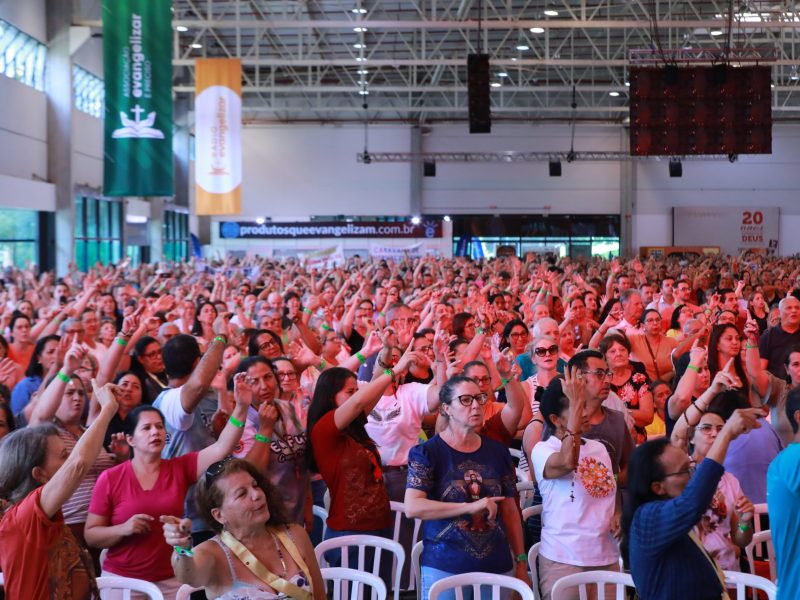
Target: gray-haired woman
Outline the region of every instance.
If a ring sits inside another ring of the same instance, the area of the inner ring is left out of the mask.
[[[0,569],[4,573],[6,595],[10,598],[43,599],[50,598],[81,599],[97,593],[92,562],[63,521],[62,506],[75,492],[100,451],[107,426],[117,410],[115,386],[107,385],[94,391],[101,406],[100,414],[77,442],[69,455],[54,425],[48,424],[18,430],[5,437],[0,445],[0,499],[8,503],[0,520]]]

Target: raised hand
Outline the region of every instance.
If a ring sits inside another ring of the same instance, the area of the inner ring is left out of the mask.
[[[67,375],[70,375],[78,369],[89,353],[89,349],[85,345],[74,342],[70,347],[65,356],[64,361],[64,368]]]
[[[127,442],[124,432],[119,432],[111,435],[111,439],[109,445],[109,451],[116,456],[118,462],[123,462],[130,457],[130,447]]]
[[[229,329],[228,322],[223,315],[219,315],[214,321],[212,325],[212,330],[215,336],[223,336],[227,339],[229,335]]]
[[[766,416],[766,410],[762,408],[750,408],[748,409],[737,409],[725,424],[723,431],[729,435],[732,440],[741,435],[762,426],[757,420]]]
[[[0,359],[0,383],[7,386],[10,390],[13,387],[17,372],[17,368],[16,363],[7,358]]]
[[[190,519],[183,519],[169,515],[162,515],[159,519],[163,526],[163,532],[166,543],[172,547],[190,548],[192,545],[191,531],[192,523]],[[137,517],[148,516],[146,515],[134,515]]]
[[[243,405],[249,407],[252,403],[254,395],[254,390],[245,372],[237,373],[234,377],[234,400],[237,405]]]
[[[259,430],[269,432],[270,435],[279,416],[278,410],[273,402],[268,402],[264,401],[258,408],[259,424]]]
[[[122,392],[119,386],[109,383],[107,383],[101,387],[98,387],[96,380],[92,378],[92,387],[94,394],[94,396],[103,410],[107,407],[115,412],[118,408],[118,399]]]

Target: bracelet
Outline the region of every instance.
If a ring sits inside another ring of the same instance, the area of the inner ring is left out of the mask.
[[[243,428],[245,423],[241,421],[232,416],[230,416],[228,422],[238,428]]]
[[[115,340],[118,345],[123,346],[123,347],[128,345],[128,340],[125,339],[121,337],[117,337],[116,340]]]
[[[756,345],[752,345],[748,343],[746,343],[745,346],[746,349],[756,349],[759,347]]]
[[[313,314],[311,310],[307,308],[304,307],[302,310],[302,312],[308,315],[312,315]]]
[[[359,361],[362,364],[366,363],[366,359],[367,360],[360,352],[356,352],[355,355],[355,356]]]
[[[699,367],[692,365],[688,365],[687,368],[687,370],[691,370],[699,374],[700,370]]]
[[[324,322],[321,326],[321,328],[325,331],[332,331],[332,328],[326,324]]]
[[[175,553],[179,556],[192,557],[194,556],[194,552],[189,548],[184,548],[179,546],[175,546],[174,549]]]
[[[696,401],[692,401],[691,404],[691,406],[695,408],[701,415],[706,413],[705,412],[705,411],[701,409],[696,405]]]
[[[216,342],[218,341],[222,343],[227,345],[227,340],[224,336],[220,335],[216,335],[212,340],[212,342]]]
[[[743,522],[739,521],[738,528],[742,533],[746,533],[750,528],[750,523],[748,522]]]
[[[533,418],[531,422],[537,422],[544,426],[544,422],[542,419],[534,418]]]
[[[117,336],[121,336],[127,338],[133,337],[131,333],[127,333],[124,331],[120,331]]]
[[[262,442],[267,444],[271,444],[272,442],[272,438],[268,436],[265,436],[261,434],[256,434],[255,436],[255,440],[259,442]]]
[[[390,368],[386,368],[385,370],[384,368],[383,374],[388,376],[390,377],[393,382],[395,378],[395,374],[394,371]]]
[[[321,371],[322,371],[326,368],[327,364],[325,360],[323,358],[317,368]]]
[[[58,379],[67,384],[70,383],[71,379],[68,375],[64,374],[63,371],[59,371],[57,374]]]

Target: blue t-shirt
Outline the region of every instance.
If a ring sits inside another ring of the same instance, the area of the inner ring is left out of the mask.
[[[444,442],[438,434],[409,452],[407,488],[421,490],[432,500],[457,503],[470,502],[489,496],[514,497],[516,477],[512,460],[507,448],[493,440],[482,436],[480,449],[471,453],[464,453],[453,449]],[[489,522],[484,514],[476,515],[463,515],[447,519],[427,520],[423,522],[422,535],[424,546],[420,564],[455,574],[478,571],[502,574],[508,572],[513,567],[508,541],[499,516],[494,522]]]
[[[11,391],[11,409],[13,414],[16,415],[22,412],[29,402],[32,395],[40,386],[42,382],[42,378],[37,376],[32,377],[26,377],[17,383]]]
[[[765,419],[759,419],[760,427],[740,436],[731,442],[724,463],[724,468],[738,479],[744,495],[755,504],[766,503],[766,474],[768,467],[771,463],[782,450],[782,446],[779,436]]]
[[[767,472],[767,498],[770,520],[770,527],[776,558],[778,589],[777,600],[788,600],[796,598],[800,585],[800,538],[797,533],[800,529],[800,443],[792,443],[773,460]]]

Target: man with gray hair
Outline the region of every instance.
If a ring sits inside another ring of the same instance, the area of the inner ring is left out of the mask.
[[[790,294],[779,302],[780,318],[780,323],[767,329],[759,338],[759,350],[762,366],[776,377],[785,378],[784,358],[789,348],[800,344],[800,300]]]
[[[631,333],[643,333],[640,320],[644,310],[644,304],[640,292],[634,289],[627,289],[620,295],[620,300],[623,310],[623,319],[613,328],[626,334]]]

